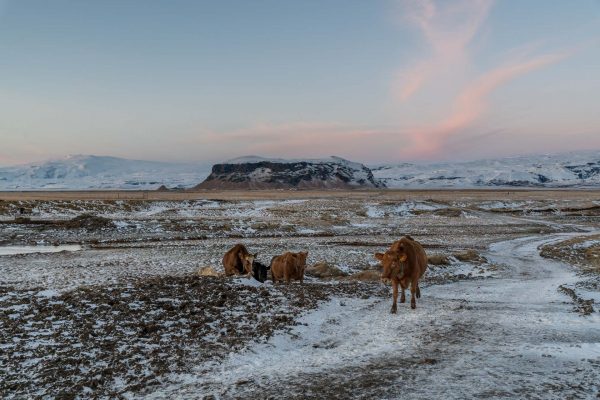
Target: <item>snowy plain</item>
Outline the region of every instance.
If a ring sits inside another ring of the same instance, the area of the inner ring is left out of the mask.
[[[572,285],[579,280],[574,270],[563,264],[541,258],[537,253],[538,246],[572,236],[560,234],[545,238],[527,237],[494,244],[484,255],[489,259],[509,266],[495,279],[480,281],[464,281],[423,289],[423,299],[416,311],[402,306],[396,316],[388,314],[389,300],[336,298],[300,318],[299,325],[290,332],[273,337],[266,343],[229,356],[224,362],[199,365],[193,373],[172,377],[177,382],[151,393],[147,398],[196,398],[198,393],[209,394],[219,398],[262,396],[276,398],[283,392],[288,399],[309,396],[371,398],[448,398],[457,399],[487,397],[566,398],[591,398],[600,392],[600,318],[597,313],[587,318],[572,312],[570,305],[556,289],[559,285]],[[362,382],[377,379],[378,373],[389,378],[385,385],[363,388]]]
[[[0,320],[4,324],[1,360],[8,378],[0,388],[3,398],[50,397],[68,393],[84,398],[97,396],[135,398],[375,398],[587,398],[599,392],[600,369],[598,301],[599,275],[583,274],[574,265],[539,257],[542,246],[575,238],[592,236],[598,229],[597,199],[585,195],[523,193],[507,200],[504,193],[486,193],[482,200],[471,193],[453,194],[452,201],[443,192],[407,199],[357,193],[330,197],[239,200],[212,198],[181,201],[13,201],[0,204],[0,246],[77,245],[82,249],[70,252],[0,255]],[[222,253],[241,241],[264,262],[284,251],[309,250],[308,263],[327,262],[349,275],[337,281],[307,277],[305,285],[276,286],[243,279],[196,277],[199,266],[214,266],[219,272]],[[416,311],[401,303],[397,315],[390,315],[391,289],[378,282],[355,281],[351,275],[378,267],[373,255],[406,233],[423,243],[429,254],[448,258],[444,265],[429,265]],[[114,227],[67,229],[58,223],[88,213],[110,220]],[[559,288],[563,287],[592,304],[594,311],[584,316],[578,310],[578,302]],[[35,210],[30,216],[35,223],[20,224],[14,217],[21,207]],[[55,370],[70,371],[59,379],[50,375]],[[460,261],[468,249],[478,255]]]

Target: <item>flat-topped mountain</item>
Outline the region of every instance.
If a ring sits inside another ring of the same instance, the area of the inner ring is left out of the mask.
[[[194,188],[199,189],[333,189],[374,188],[385,187],[385,185],[375,179],[370,169],[364,165],[333,156],[325,159],[295,159],[291,160],[279,159],[270,159],[254,156],[248,156],[227,161],[223,163],[214,165],[211,173],[204,182]]]

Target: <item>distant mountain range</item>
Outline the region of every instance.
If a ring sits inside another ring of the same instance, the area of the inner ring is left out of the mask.
[[[59,160],[9,167],[0,167],[0,190],[32,190],[41,189],[48,190],[71,189],[129,189],[152,190],[164,185],[171,188],[188,188],[197,184],[205,178],[210,172],[210,166],[197,164],[170,163],[150,161],[132,160],[113,157],[88,155],[74,155]]]
[[[0,190],[119,189],[155,190],[164,185],[170,188],[234,188],[266,188],[270,187],[327,188],[366,187],[411,188],[472,188],[515,187],[600,187],[600,150],[549,155],[526,156],[475,161],[426,164],[384,164],[369,167],[337,157],[321,159],[269,159],[253,156],[239,158],[215,165],[212,169],[206,164],[190,164],[132,160],[113,157],[83,155],[71,156],[60,160],[9,167],[0,167]],[[198,185],[212,174],[211,183]],[[243,183],[231,185],[236,180]]]
[[[600,187],[600,151],[584,151],[550,155],[523,156],[506,158],[463,162],[436,163],[423,165],[407,163],[392,165],[382,165],[371,167],[375,178],[381,181],[391,188],[472,188],[495,187]]]

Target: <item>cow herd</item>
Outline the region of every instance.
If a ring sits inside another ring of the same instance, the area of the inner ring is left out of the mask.
[[[409,236],[405,236],[392,244],[385,253],[375,253],[375,258],[380,261],[383,268],[381,277],[382,281],[391,281],[393,289],[393,301],[391,310],[392,314],[397,312],[398,285],[401,289],[400,303],[406,302],[405,291],[410,285],[411,297],[411,308],[416,308],[416,298],[420,298],[419,280],[425,273],[427,266],[427,256],[421,244]],[[260,282],[265,282],[267,278],[267,271],[271,269],[271,276],[274,284],[281,281],[289,283],[293,280],[303,282],[308,252],[286,252],[272,258],[269,266],[256,261],[257,254],[251,254],[243,244],[237,244],[224,255],[222,262],[226,276],[239,275],[252,276]]]
[[[252,276],[260,282],[264,282],[267,278],[267,271],[271,269],[271,276],[274,283],[281,281],[289,283],[293,280],[298,280],[303,283],[308,252],[299,252],[297,253],[289,252],[273,257],[269,266],[261,263],[256,260],[257,254],[251,254],[243,244],[237,244],[226,253],[223,258],[223,265],[226,276],[237,275],[243,275]]]

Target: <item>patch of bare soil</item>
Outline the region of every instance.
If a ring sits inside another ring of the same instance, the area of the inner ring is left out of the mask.
[[[379,282],[381,279],[381,271],[380,271],[376,269],[368,269],[356,273],[346,277],[346,279],[353,280],[369,282]]]
[[[450,265],[450,260],[448,256],[440,254],[434,254],[428,256],[428,264],[433,265]]]
[[[63,222],[59,225],[69,229],[89,229],[87,230],[105,229],[114,227],[113,223],[110,219],[103,217],[90,214],[83,214],[66,221]]]
[[[477,251],[471,249],[458,252],[454,253],[453,256],[458,260],[462,262],[479,263],[483,263],[487,261],[485,257],[481,256]]]
[[[463,215],[463,210],[456,208],[441,208],[443,209],[436,210],[431,213],[434,215],[448,217],[453,217],[455,218],[464,216]]]
[[[577,295],[576,291],[571,288],[567,287],[561,284],[558,289],[558,290],[572,298],[573,302],[575,305],[574,310],[579,313],[586,316],[592,314],[594,311],[593,305],[594,303],[594,299],[590,299],[586,300]]]
[[[346,273],[335,266],[323,261],[315,264],[311,266],[309,266],[305,269],[305,273],[310,276],[313,276],[319,278],[333,278],[342,277],[348,275]]]
[[[0,397],[27,398],[48,396],[62,398],[73,398],[90,396],[115,398],[140,391],[161,383],[166,374],[187,371],[189,359],[195,363],[219,358],[257,342],[265,341],[276,332],[292,326],[299,315],[335,295],[364,297],[385,295],[388,291],[381,286],[355,282],[340,283],[334,286],[311,283],[273,286],[257,286],[222,278],[191,276],[177,277],[165,276],[111,285],[83,287],[61,294],[46,289],[20,290],[0,286],[0,342],[2,349],[0,356]]]
[[[27,225],[33,225],[52,226],[60,228],[73,229],[81,229],[94,230],[114,228],[113,222],[107,218],[86,213],[75,217],[69,220],[53,220],[33,219],[30,217],[19,216],[14,218],[14,220],[2,220],[0,223],[4,224]]]
[[[600,235],[591,235],[589,236],[582,236],[552,244],[542,247],[540,254],[544,257],[560,260],[578,266],[585,272],[600,273]]]

